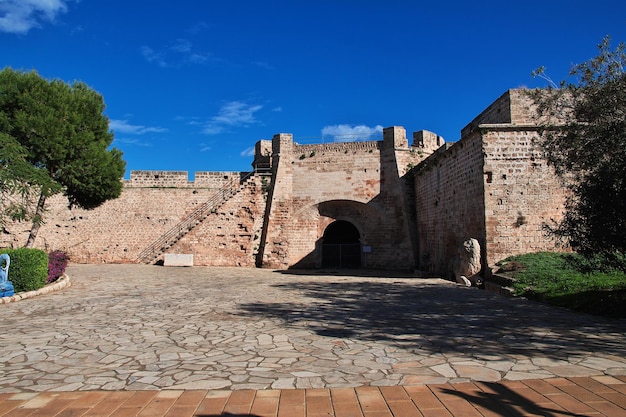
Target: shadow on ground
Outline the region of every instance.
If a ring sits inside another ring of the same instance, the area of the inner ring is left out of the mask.
[[[273,272],[283,275],[304,276],[327,276],[350,277],[365,277],[388,278],[412,278],[417,279],[429,277],[440,277],[440,275],[424,272],[419,272],[420,276],[418,277],[416,272],[410,272],[391,270],[363,269],[335,269],[330,268],[326,269],[315,269],[317,270],[299,269],[277,270]]]
[[[201,414],[194,415],[194,417],[261,417],[261,416],[254,414],[239,414],[224,413],[217,415],[213,414],[209,415]]]
[[[486,415],[491,415],[519,417],[532,415],[550,417],[564,416],[579,417],[585,417],[586,414],[571,413],[560,409],[546,407],[532,401],[531,400],[501,384],[483,382],[482,384],[484,391],[465,392],[444,388],[434,388],[439,393],[450,396],[456,396],[464,399]]]
[[[293,293],[292,303],[251,303],[240,305],[244,315],[261,316],[282,320],[289,326],[308,329],[325,337],[381,341],[409,349],[421,349],[444,353],[461,352],[491,359],[503,355],[544,356],[562,360],[580,353],[597,352],[625,357],[626,353],[623,334],[626,329],[626,320],[612,320],[579,314],[522,299],[511,299],[481,290],[448,284],[434,285],[422,284],[419,279],[409,281],[393,279],[372,281],[359,279],[341,278],[341,282],[298,282],[273,285],[284,291]],[[306,303],[298,301],[304,296],[310,299]]]

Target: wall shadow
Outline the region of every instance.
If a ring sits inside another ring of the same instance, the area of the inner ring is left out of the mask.
[[[590,290],[551,297],[548,301],[552,304],[557,305],[576,305],[578,311],[587,312],[591,314],[617,318],[626,318],[626,288],[619,288],[611,290]]]
[[[233,414],[226,412],[225,413],[217,414],[194,414],[194,417],[261,417],[261,416],[254,414]]]
[[[613,320],[580,314],[523,299],[507,298],[485,291],[448,284],[420,284],[416,278],[415,282],[338,277],[336,282],[320,281],[295,282],[273,285],[289,293],[286,298],[294,301],[286,303],[251,303],[240,305],[242,315],[259,316],[283,320],[287,326],[307,329],[323,336],[385,342],[404,349],[446,353],[458,353],[491,360],[505,359],[509,355],[542,356],[566,361],[573,356],[592,352],[626,357],[626,320]],[[304,296],[307,302],[299,302]]]
[[[275,272],[282,275],[305,276],[327,276],[350,277],[365,277],[388,278],[412,278],[419,279],[424,277],[419,277],[413,272],[408,272],[400,270],[384,270],[360,268],[353,269],[349,268],[330,268],[308,269],[301,269],[294,267],[293,269],[281,270],[276,270]],[[427,274],[431,277],[440,277],[438,276]]]
[[[550,417],[572,416],[573,417],[585,417],[585,415],[581,414],[567,412],[560,408],[552,408],[540,405],[535,403],[529,399],[506,387],[501,384],[494,383],[482,382],[480,384],[486,387],[486,391],[470,393],[447,388],[440,388],[436,387],[432,388],[434,392],[440,392],[447,395],[460,397],[472,404],[479,410],[488,410],[497,415],[515,417],[519,417],[532,415]]]

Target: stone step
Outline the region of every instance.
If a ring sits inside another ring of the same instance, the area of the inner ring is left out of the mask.
[[[514,291],[513,286],[516,281],[514,278],[495,273],[485,280],[484,286],[487,291],[498,293],[502,295],[508,296],[512,296]]]

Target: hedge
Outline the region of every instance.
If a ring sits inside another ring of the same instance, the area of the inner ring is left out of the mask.
[[[15,249],[0,249],[0,254],[5,253],[9,255],[10,259],[10,264],[8,274],[8,280],[12,282],[16,292],[29,291],[41,288],[46,284],[48,273],[48,254],[43,250],[27,248],[19,248]]]

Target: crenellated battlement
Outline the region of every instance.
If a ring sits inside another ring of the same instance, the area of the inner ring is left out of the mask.
[[[380,148],[381,141],[364,141],[362,142],[337,142],[322,144],[294,144],[294,154],[310,154],[311,152],[344,153],[347,151],[375,150]]]
[[[195,172],[195,178],[193,181],[189,179],[188,171],[171,171],[149,170],[136,170],[130,172],[130,180],[124,180],[124,186],[128,188],[198,188],[219,189],[234,180],[241,178],[242,172],[204,172],[206,171]]]
[[[361,151],[379,151],[384,148],[395,150],[413,150],[417,148],[428,155],[443,145],[445,141],[442,137],[429,131],[421,130],[413,133],[413,143],[409,146],[405,129],[399,125],[384,129],[384,140],[374,141],[334,142],[315,144],[299,144],[293,140],[293,134],[277,134],[272,141],[261,140],[256,143],[255,152],[254,167],[263,163],[269,164],[272,155],[289,154],[297,158],[299,154],[309,156],[312,153],[319,153],[340,154]]]

